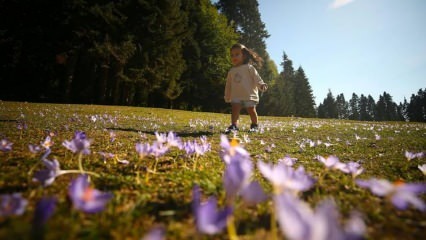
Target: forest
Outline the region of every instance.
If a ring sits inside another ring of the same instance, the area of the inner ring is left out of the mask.
[[[262,95],[258,111],[261,115],[331,118],[373,121],[426,121],[426,88],[412,94],[410,99],[398,104],[393,101],[390,93],[384,92],[376,101],[372,96],[355,93],[347,101],[342,93],[336,96],[330,91],[322,103],[316,106],[309,80],[301,66],[295,67],[285,52],[285,38],[283,42],[283,58],[280,64],[283,70],[279,72],[276,63],[270,58],[264,41],[270,36],[259,12],[257,0],[219,0],[214,3],[209,0],[128,0],[112,1],[96,0],[92,1],[78,0],[49,1],[45,0],[12,0],[0,2],[0,80],[2,84],[0,91],[0,100],[61,103],[74,103],[152,107],[210,112],[229,112],[229,105],[224,102],[223,96],[226,74],[230,67],[229,48],[237,41],[256,51],[264,60],[262,68],[257,70],[270,87],[269,91]]]

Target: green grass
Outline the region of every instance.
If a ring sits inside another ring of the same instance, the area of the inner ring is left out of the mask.
[[[223,204],[225,195],[222,185],[223,163],[219,156],[221,134],[229,124],[230,114],[206,113],[161,109],[130,107],[81,105],[42,104],[0,101],[0,138],[6,138],[13,143],[13,151],[0,154],[0,194],[19,192],[30,201],[24,215],[0,219],[0,239],[27,239],[32,237],[31,224],[36,202],[44,196],[54,196],[59,200],[54,215],[48,220],[45,230],[45,239],[139,239],[155,225],[164,225],[167,230],[167,239],[227,239],[226,232],[212,237],[197,235],[191,211],[191,190],[194,184],[200,184],[204,197],[214,195],[218,197],[219,205]],[[323,166],[313,158],[317,155],[325,156],[336,155],[343,162],[360,161],[365,170],[358,178],[365,179],[372,177],[387,179],[391,181],[424,182],[426,178],[416,166],[426,163],[425,158],[407,161],[404,155],[405,150],[420,152],[426,150],[426,124],[420,123],[386,122],[365,122],[296,118],[260,117],[260,125],[266,129],[261,133],[248,133],[249,117],[242,114],[239,137],[247,134],[251,142],[243,143],[255,162],[260,157],[265,161],[275,162],[286,155],[297,158],[296,166],[303,165],[319,182],[309,191],[300,196],[314,207],[321,200],[333,197],[344,220],[353,209],[362,212],[367,228],[366,239],[421,239],[426,231],[426,214],[412,208],[403,211],[398,210],[387,200],[375,196],[365,189],[357,187],[350,176],[338,171],[325,172]],[[100,174],[98,178],[92,177],[92,183],[98,189],[111,192],[115,195],[103,213],[87,214],[74,210],[67,196],[68,183],[77,175],[73,174],[59,176],[53,184],[45,188],[32,180],[33,172],[43,168],[40,162],[40,154],[31,154],[28,149],[28,144],[39,144],[50,132],[54,133],[51,158],[56,158],[60,163],[62,169],[78,169],[77,156],[62,146],[63,140],[71,140],[75,130],[85,131],[88,137],[93,140],[90,155],[84,156],[83,163],[85,169]],[[139,159],[134,146],[139,142],[153,143],[156,131],[163,133],[173,131],[185,141],[197,139],[205,134],[213,150],[198,159],[197,170],[193,170],[193,161],[177,149],[170,152],[159,160],[156,174],[148,173],[155,159],[151,158]],[[235,212],[235,220],[240,239],[269,239],[270,235],[270,201],[248,208],[238,202]],[[307,145],[304,151],[300,151],[299,142],[308,139],[333,143],[329,148],[322,145],[312,148]],[[102,161],[99,151],[116,154],[119,158],[130,161],[129,165],[118,164],[113,160]],[[255,177],[269,193],[272,186],[255,169]],[[17,120],[25,121],[28,128],[22,131],[17,128]],[[116,134],[116,140],[110,143],[110,130]],[[271,153],[264,150],[272,144],[276,144]],[[375,140],[375,134],[381,135],[381,140]],[[96,121],[91,121],[91,116],[98,116]],[[355,134],[362,138],[356,141]]]

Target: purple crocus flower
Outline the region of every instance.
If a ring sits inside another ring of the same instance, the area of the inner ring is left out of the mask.
[[[165,240],[166,238],[165,239],[166,232],[165,228],[161,226],[158,226],[153,228],[141,239],[144,240]]]
[[[72,181],[69,187],[68,192],[70,198],[75,208],[84,212],[89,213],[96,213],[102,211],[109,200],[113,197],[112,193],[105,193],[93,188],[89,186],[88,176],[83,174],[82,174]]]
[[[349,173],[351,174],[353,178],[355,178],[363,172],[364,170],[358,162],[351,162],[353,161],[346,163],[346,166],[345,171],[346,169],[348,174]]]
[[[8,140],[4,138],[5,139],[0,140],[0,151],[4,152],[8,152],[12,150],[12,147],[13,143]]]
[[[166,145],[160,142],[156,141],[155,140],[151,147],[151,155],[152,155],[156,158],[160,157],[164,155],[169,151],[169,147]]]
[[[295,170],[291,166],[287,166],[281,162],[275,165],[258,161],[257,165],[259,170],[265,178],[269,180],[273,184],[275,193],[280,193],[284,190],[289,190],[295,193],[297,193],[301,191],[305,191],[311,188],[316,181],[308,174],[307,174],[302,166]]]
[[[275,196],[274,201],[277,214],[277,219],[283,234],[290,240],[330,240],[353,239],[361,239],[366,229],[365,225],[359,215],[353,214],[344,227],[341,227],[339,223],[339,214],[336,209],[334,202],[330,200],[322,201],[317,207],[315,211],[312,210],[307,203],[288,193],[284,193]]]
[[[62,145],[74,153],[79,153],[86,154],[86,155],[90,154],[90,149],[89,149],[91,141],[86,138],[86,134],[84,132],[80,131],[76,131],[74,137],[71,141],[67,141],[67,140],[62,143]]]
[[[112,159],[116,156],[112,153],[101,152],[103,151],[97,153],[100,154],[102,156],[104,164],[106,164],[106,160],[108,159]]]
[[[44,225],[47,221],[53,214],[56,208],[57,200],[56,198],[52,197],[43,197],[37,204],[35,210],[33,222],[35,226],[40,226]]]
[[[50,148],[54,143],[51,139],[51,137],[49,136],[47,136],[44,141],[40,143],[42,147],[44,147],[46,149],[50,149]]]
[[[28,147],[29,151],[32,153],[37,153],[41,151],[41,147],[38,145],[33,144],[29,144]]]
[[[22,197],[20,193],[14,193],[12,194],[6,194],[0,195],[0,217],[5,217],[15,215],[22,215],[25,211],[27,204],[28,206],[28,201]]]
[[[201,203],[201,195],[199,185],[194,185],[192,192],[193,196],[192,207],[196,225],[197,229],[200,233],[211,234],[215,234],[219,233],[226,227],[227,223],[227,218],[231,215],[233,211],[231,207],[226,207],[220,211],[217,208],[217,201],[215,197],[211,197],[205,202]]]
[[[185,154],[189,156],[191,155],[195,155],[199,156],[203,155],[207,152],[210,151],[210,144],[208,143],[204,140],[200,138],[201,140],[201,144],[194,140],[195,141],[188,141],[183,143],[180,147],[182,149],[187,153]]]
[[[426,183],[405,183],[400,181],[393,183],[387,181],[389,180],[372,178],[368,180],[356,180],[357,185],[361,187],[370,189],[371,192],[377,196],[390,198],[390,200],[395,207],[401,210],[407,209],[409,204],[413,205],[413,206],[421,211],[426,211],[426,205],[417,195],[426,192]]]
[[[318,155],[316,158],[319,161],[325,165],[327,169],[337,169],[343,171],[341,172],[349,173],[347,169],[347,167],[345,163],[340,162],[338,158],[337,157],[332,155],[326,158],[323,157]]]
[[[59,162],[55,159],[51,161],[47,159],[47,157],[50,153],[50,149],[48,149],[41,159],[42,163],[45,165],[46,169],[40,170],[36,172],[35,172],[34,176],[33,181],[37,181],[41,183],[44,187],[51,185],[54,182],[55,178],[61,174],[61,171]]]
[[[422,152],[415,153],[413,152],[405,151],[405,156],[407,159],[409,161],[413,159],[417,158],[419,159],[424,157],[424,153]]]
[[[224,189],[225,187],[228,202],[232,202],[236,196],[241,195],[247,204],[252,205],[266,200],[266,195],[258,182],[253,181],[252,183],[250,180],[252,175],[253,167],[251,160],[247,158],[233,158],[226,166],[223,179]]]
[[[139,158],[142,159],[147,156],[151,154],[152,150],[151,146],[147,143],[137,143],[135,147],[136,148],[136,152],[139,154]]]
[[[287,155],[283,158],[282,159],[278,159],[278,162],[280,162],[287,166],[293,166],[297,160],[297,158],[291,158],[291,157]]]
[[[157,141],[161,143],[165,143],[168,147],[180,147],[182,143],[182,141],[176,134],[171,131],[167,134],[163,134],[155,132],[156,137]]]
[[[228,139],[226,135],[221,135],[221,140],[220,144],[221,148],[220,155],[221,159],[227,164],[229,164],[233,158],[250,158],[250,154],[238,143],[238,140],[234,138],[230,141]]]

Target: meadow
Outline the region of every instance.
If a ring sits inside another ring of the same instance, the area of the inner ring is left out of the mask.
[[[219,210],[228,203],[223,181],[226,165],[220,152],[224,150],[222,134],[229,123],[230,115],[226,114],[134,107],[86,105],[50,104],[0,101],[0,137],[2,144],[0,155],[0,193],[2,200],[0,211],[0,239],[141,239],[153,229],[160,229],[165,232],[166,239],[229,239],[232,228],[226,227],[211,235],[197,230],[197,223],[194,219],[193,186],[198,185],[204,202],[211,196],[216,197]],[[260,116],[260,131],[255,133],[248,132],[250,121],[247,115],[242,115],[240,121],[240,131],[227,137],[232,145],[246,150],[254,166],[250,179],[258,182],[268,197],[260,203],[248,205],[239,196],[233,203],[232,219],[238,239],[289,239],[282,226],[274,220],[277,216],[273,201],[274,188],[268,178],[259,171],[258,162],[276,163],[291,159],[294,168],[301,166],[314,181],[314,185],[296,195],[315,211],[317,205],[325,199],[332,199],[339,214],[338,221],[343,226],[353,211],[357,212],[365,225],[364,239],[422,239],[426,231],[426,215],[422,206],[425,200],[424,192],[420,192],[415,200],[409,195],[408,206],[396,206],[392,199],[393,190],[381,196],[358,184],[356,180],[382,179],[390,182],[394,187],[412,183],[425,184],[426,176],[419,167],[426,163],[426,123],[388,122],[361,122],[353,121]],[[101,192],[110,194],[103,209],[94,213],[88,213],[76,203],[70,193],[70,184],[83,172],[89,172],[89,184]],[[153,147],[157,142],[168,143],[164,138],[172,131],[175,140],[187,143],[185,149],[171,145],[161,153],[143,152],[143,147]],[[363,171],[353,174],[329,166],[318,160],[336,156],[340,163],[356,162]],[[45,182],[34,179],[46,167],[42,159],[52,161],[56,159],[63,172]],[[25,203],[21,211],[8,214],[14,207],[14,203],[4,205],[5,197],[18,192]],[[87,141],[82,152],[72,151],[70,144],[79,132],[84,132]],[[38,209],[43,199],[53,199],[52,204]]]

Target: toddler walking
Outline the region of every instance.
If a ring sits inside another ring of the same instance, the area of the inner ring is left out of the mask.
[[[256,110],[256,106],[259,102],[259,96],[258,92],[259,90],[263,92],[267,90],[267,84],[262,80],[253,64],[260,68],[263,60],[255,52],[241,44],[234,44],[230,50],[232,64],[233,66],[228,73],[226,82],[224,98],[226,103],[231,103],[232,110],[231,117],[231,125],[226,129],[225,133],[229,133],[233,131],[238,131],[238,121],[241,109],[245,108],[251,119],[250,132],[258,132],[258,116]]]

